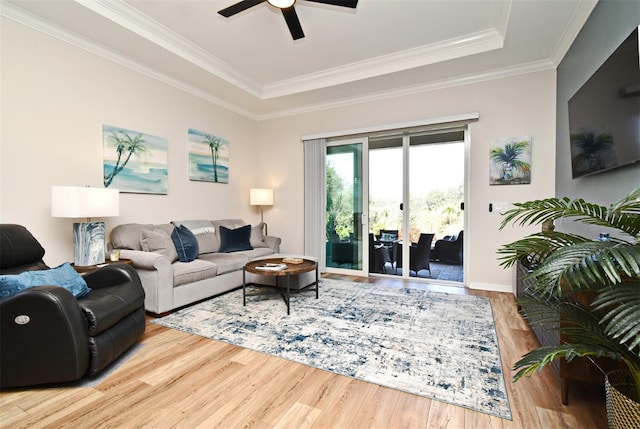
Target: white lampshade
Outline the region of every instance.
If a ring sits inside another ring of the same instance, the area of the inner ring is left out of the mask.
[[[74,218],[87,218],[87,222],[74,223],[73,228],[74,264],[79,267],[94,266],[105,262],[105,229],[104,222],[100,221],[89,222],[90,217],[107,217],[119,215],[119,191],[112,189],[66,186],[53,186],[51,193],[51,217]]]
[[[250,189],[250,205],[269,206],[273,205],[274,200],[273,197],[273,189]]]
[[[78,218],[105,217],[119,216],[119,191],[114,189],[84,187],[64,186],[53,186],[51,193],[51,217]]]

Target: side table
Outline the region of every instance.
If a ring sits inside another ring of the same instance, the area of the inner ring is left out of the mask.
[[[79,274],[85,274],[93,271],[100,268],[110,265],[119,264],[123,264],[128,265],[132,264],[132,260],[128,259],[120,259],[117,261],[106,260],[103,264],[99,264],[90,266],[76,266],[72,262],[71,265]]]

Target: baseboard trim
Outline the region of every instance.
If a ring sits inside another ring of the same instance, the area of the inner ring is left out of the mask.
[[[474,282],[470,282],[468,285],[469,289],[482,290],[489,291],[510,293],[515,294],[514,287],[509,284],[495,284]]]

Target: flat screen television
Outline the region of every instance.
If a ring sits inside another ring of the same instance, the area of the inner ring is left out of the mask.
[[[640,162],[640,65],[639,32],[637,27],[629,36],[606,60],[568,102],[569,113],[570,145],[573,178],[599,173],[631,164]]]

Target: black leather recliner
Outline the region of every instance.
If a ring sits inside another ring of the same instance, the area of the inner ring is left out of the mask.
[[[142,337],[145,328],[144,291],[135,269],[129,265],[117,264],[97,269],[83,276],[92,292],[78,299],[65,289],[57,286],[37,286],[0,300],[0,387],[5,388],[39,384],[75,381],[86,375],[94,375],[102,370]],[[18,274],[25,271],[49,269],[42,259],[46,251],[25,227],[13,224],[0,224],[0,274]]]

